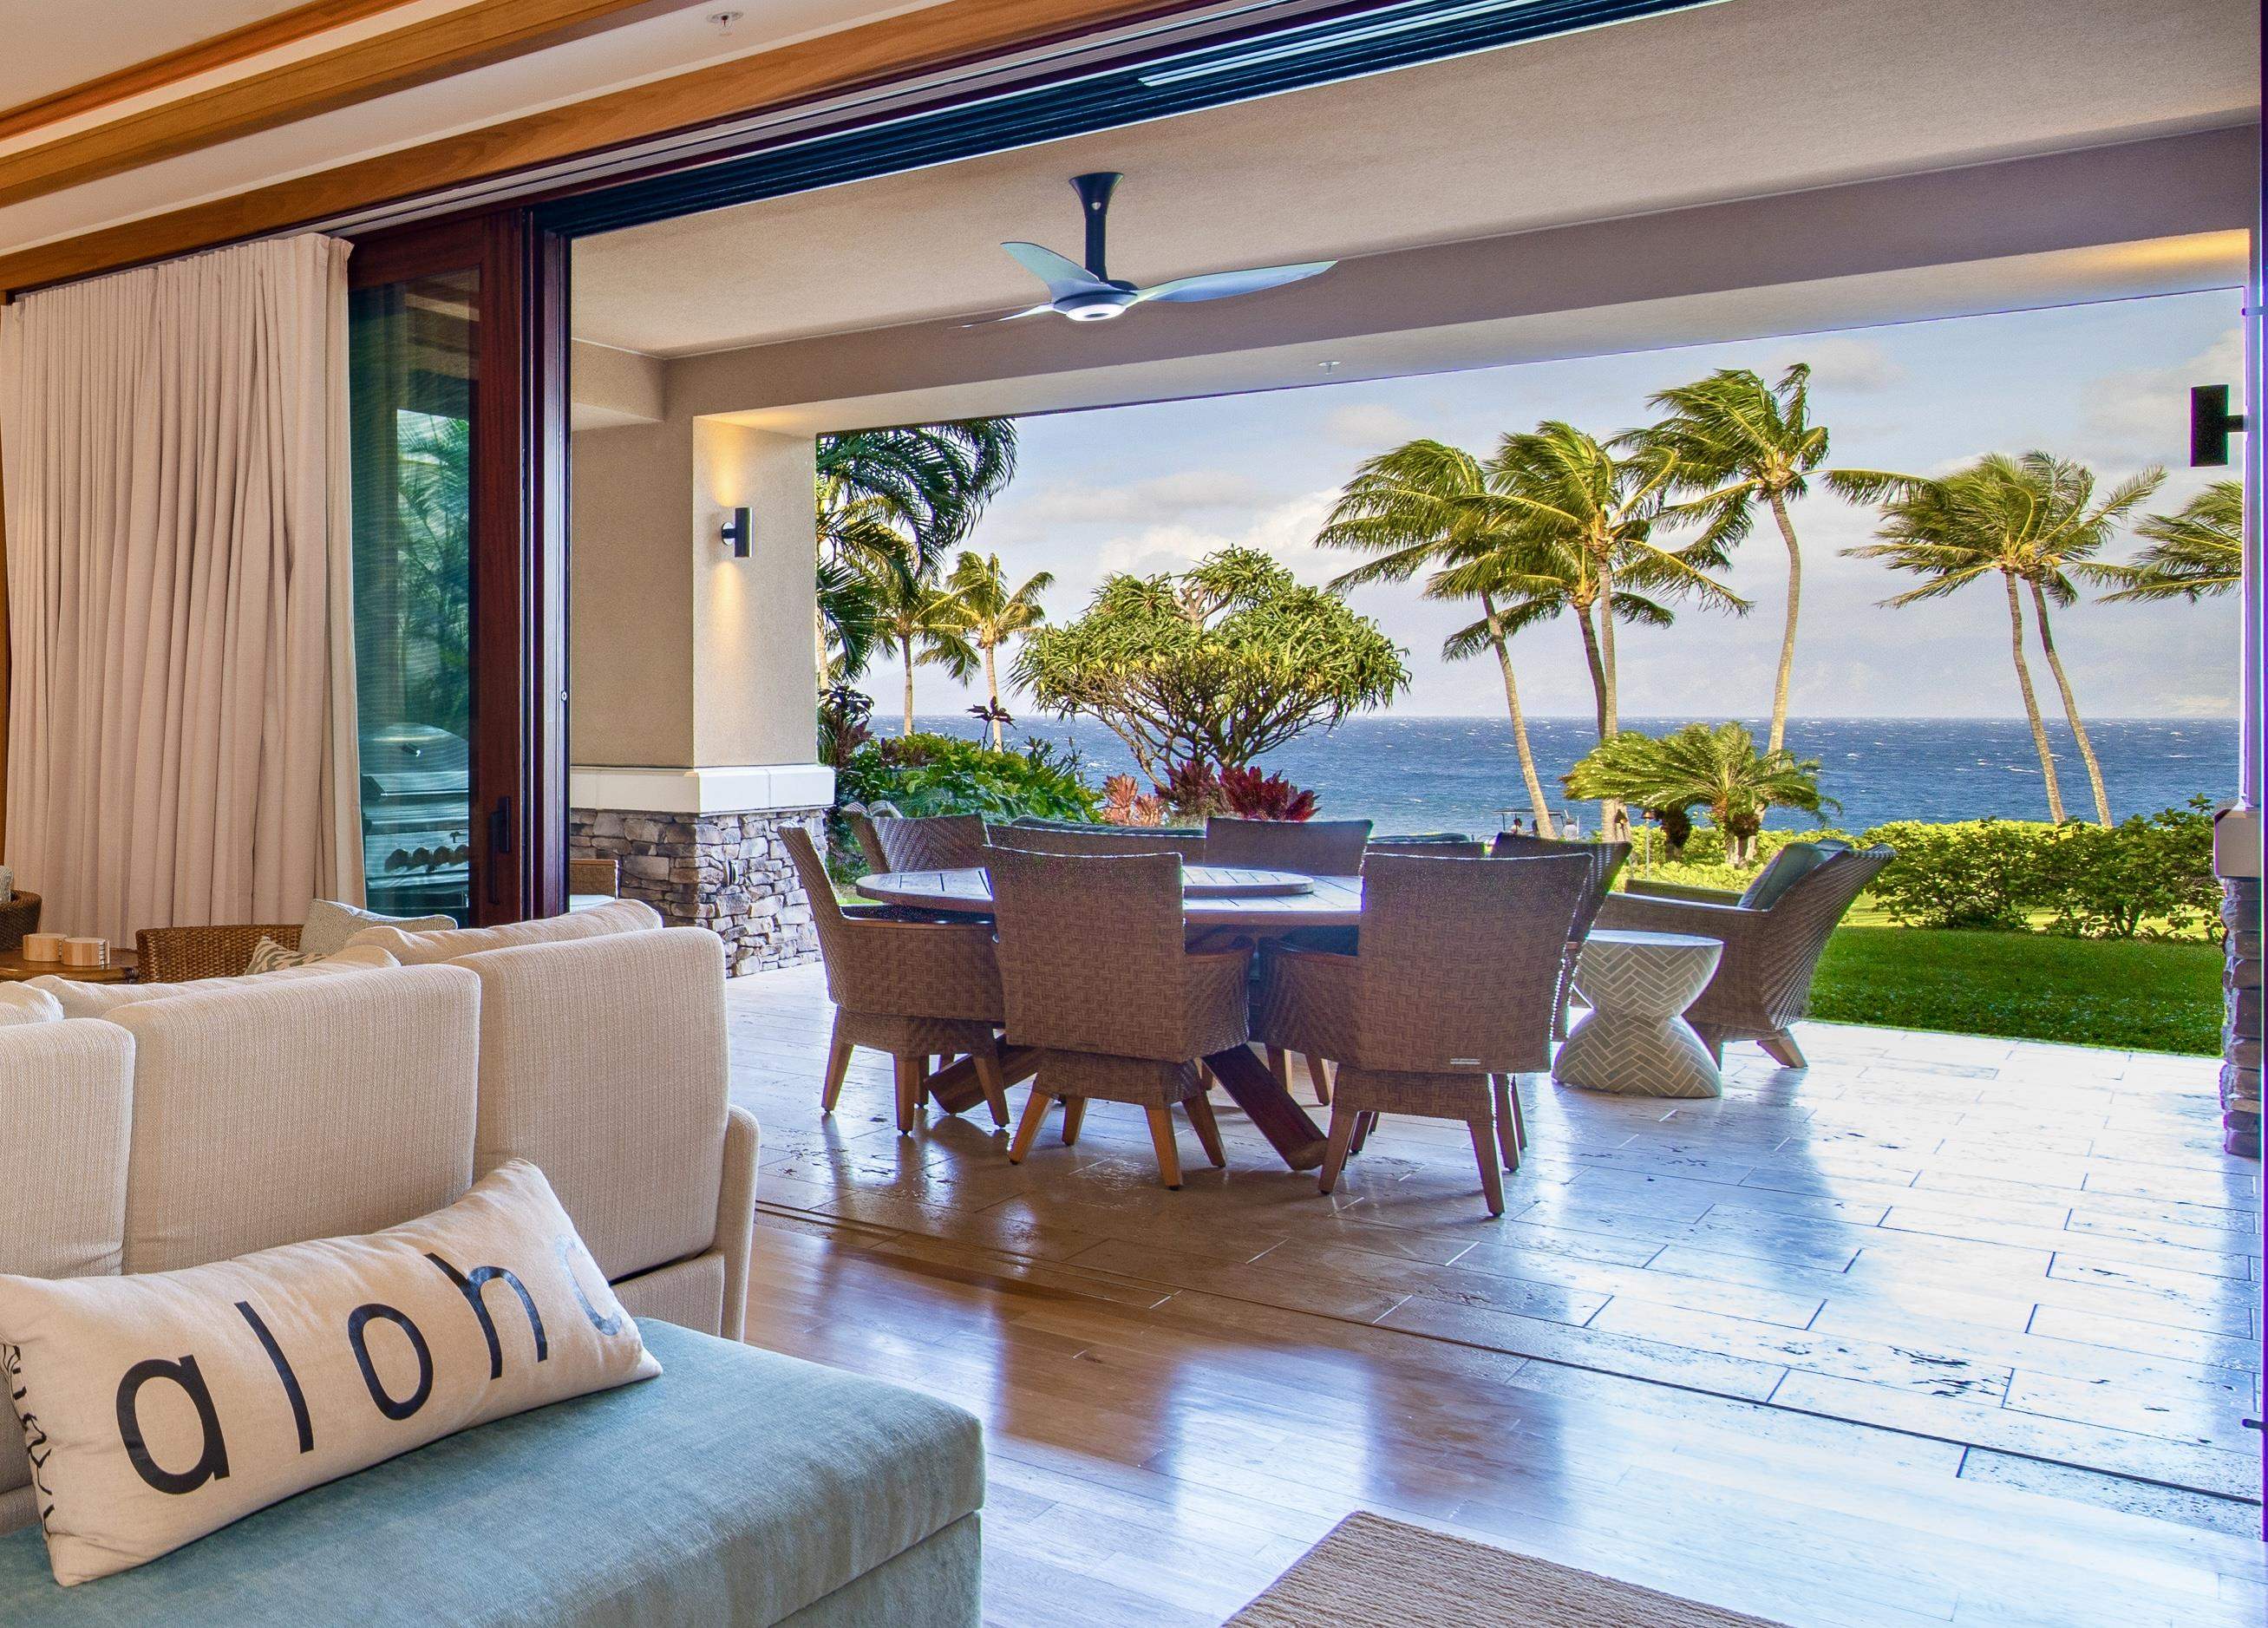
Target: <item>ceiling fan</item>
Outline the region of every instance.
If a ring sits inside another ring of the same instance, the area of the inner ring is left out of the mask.
[[[1105,255],[1108,210],[1120,173],[1102,172],[1075,176],[1071,183],[1079,195],[1086,226],[1085,266],[1042,246],[1020,240],[1002,243],[1003,250],[1047,285],[1048,301],[988,321],[1007,321],[1055,312],[1078,322],[1114,319],[1144,303],[1194,303],[1256,292],[1311,277],[1330,269],[1336,260],[1195,275],[1145,287],[1108,276]]]

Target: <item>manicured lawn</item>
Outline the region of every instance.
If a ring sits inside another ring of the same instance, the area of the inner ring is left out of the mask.
[[[1811,1015],[1819,1020],[2026,1038],[2117,1048],[2212,1055],[2220,1051],[2222,951],[2211,943],[2095,940],[2042,933],[1962,932],[1859,925],[1843,927],[1834,935],[1814,983]]]

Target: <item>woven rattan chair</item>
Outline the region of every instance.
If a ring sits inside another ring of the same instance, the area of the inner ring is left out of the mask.
[[[566,892],[571,895],[612,898],[621,896],[620,861],[613,858],[577,858],[567,860]]]
[[[1359,873],[1373,823],[1369,820],[1330,821],[1263,821],[1213,815],[1206,823],[1206,863],[1224,866],[1285,871],[1308,875],[1351,876]]]
[[[1808,1067],[1791,1028],[1806,1013],[1814,972],[1836,925],[1874,877],[1896,856],[1892,848],[1878,846],[1862,851],[1840,851],[1793,882],[1767,909],[1744,907],[1737,895],[1724,892],[1706,900],[1693,896],[1703,890],[1681,888],[1677,897],[1653,895],[1639,886],[1609,897],[1597,919],[1602,927],[1694,934],[1720,939],[1726,947],[1712,981],[1684,1016],[1718,1057],[1727,1042],[1754,1039],[1785,1068]]]
[[[1373,854],[1406,854],[1420,857],[1447,858],[1480,858],[1488,855],[1488,844],[1459,833],[1433,835],[1373,836],[1366,843],[1365,858]]]
[[[139,930],[136,935],[139,979],[145,983],[177,983],[207,978],[239,976],[246,973],[253,954],[262,939],[271,939],[287,949],[298,949],[303,927],[298,923],[173,927]]]
[[[1630,842],[1583,843],[1500,831],[1493,840],[1490,851],[1492,857],[1519,858],[1580,855],[1591,866],[1589,880],[1579,909],[1563,962],[1553,1024],[1553,1039],[1565,1039],[1567,1033],[1567,1012],[1572,991],[1572,973],[1584,940],[1631,851]]]
[[[0,903],[0,952],[18,949],[25,935],[37,930],[41,909],[41,899],[40,894],[20,889],[13,892],[7,901]]]
[[[895,1061],[897,1128],[909,1134],[927,1091],[932,1057],[968,1055],[974,1066],[996,1124],[1007,1124],[1004,1062],[997,1031],[1003,1014],[1000,979],[990,927],[983,923],[918,920],[884,906],[844,906],[838,902],[821,855],[806,829],[791,825],[782,836],[811,903],[830,998],[836,1006],[822,1096],[822,1114],[833,1113],[855,1047],[888,1052]]]
[[[1321,1191],[1330,1193],[1357,1136],[1379,1112],[1462,1119],[1469,1125],[1490,1213],[1503,1214],[1502,1167],[1516,1168],[1521,1151],[1514,1120],[1512,1075],[1549,1068],[1551,1011],[1564,945],[1587,879],[1587,862],[1577,856],[1514,861],[1381,855],[1368,864],[1359,950],[1351,956],[1271,945],[1263,951],[1254,1026],[1263,1042],[1329,1058],[1338,1065]]]
[[[1011,825],[987,824],[985,833],[988,844],[1030,852],[1105,857],[1172,852],[1189,864],[1208,863],[1206,838],[1200,835],[1149,828],[1097,825],[1075,829],[1060,823],[1017,823]]]
[[[986,823],[978,815],[952,815],[917,818],[887,817],[877,819],[854,814],[850,822],[872,869],[880,872],[946,870],[981,867],[984,862]]]
[[[1242,1044],[1247,1037],[1249,952],[1243,948],[1193,954],[1185,948],[1180,858],[1173,854],[1098,857],[1031,852],[1000,848],[989,857],[1011,1042],[1041,1049],[1033,1091],[1011,1145],[1010,1159],[1023,1161],[1053,1099],[1064,1101],[1064,1140],[1074,1142],[1089,1098],[1131,1103],[1145,1109],[1161,1180],[1169,1190],[1182,1184],[1171,1109],[1182,1105],[1211,1164],[1226,1163],[1218,1129],[1200,1075],[1198,1058]]]

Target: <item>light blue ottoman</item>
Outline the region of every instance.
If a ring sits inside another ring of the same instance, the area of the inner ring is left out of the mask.
[[[278,1504],[136,1570],[66,1589],[54,1583],[36,1527],[0,1537],[0,1622],[11,1628],[129,1624],[183,1628],[343,1623],[364,1628],[417,1624],[794,1624],[794,1628],[887,1624],[892,1628],[976,1628],[984,1462],[978,1422],[962,1410],[890,1385],[650,1321],[640,1323],[665,1371],[659,1379],[563,1403],[462,1433]]]

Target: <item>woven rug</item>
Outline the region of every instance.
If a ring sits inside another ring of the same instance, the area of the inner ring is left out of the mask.
[[[1775,1628],[1762,1620],[1359,1512],[1346,1518],[1270,1587],[1230,1620],[1229,1628]]]

